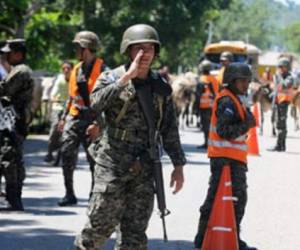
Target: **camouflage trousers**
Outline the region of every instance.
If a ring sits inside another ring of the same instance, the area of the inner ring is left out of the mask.
[[[0,166],[1,174],[5,177],[6,183],[6,197],[11,206],[15,207],[22,203],[21,200],[23,182],[25,178],[25,170],[23,160],[23,137],[18,135],[13,132],[4,131],[0,131]]]
[[[282,102],[284,103],[277,104],[277,120],[276,127],[278,131],[277,144],[279,146],[281,146],[285,148],[287,132],[287,119],[288,107],[289,103],[287,102]]]
[[[204,142],[207,146],[209,130],[210,125],[211,115],[212,110],[210,109],[200,109],[200,113],[202,129],[204,134]]]
[[[206,198],[203,205],[199,208],[201,213],[197,233],[194,241],[194,245],[197,249],[201,248],[202,243],[205,233],[211,211],[221,175],[223,167],[226,163],[230,165],[231,172],[232,186],[233,196],[237,197],[237,201],[234,201],[235,217],[236,217],[238,236],[239,237],[240,229],[240,224],[244,214],[247,201],[247,184],[246,179],[247,165],[237,161],[224,158],[211,158],[211,176],[209,182],[209,187]],[[240,237],[239,240],[240,250],[242,250],[242,243]]]
[[[86,153],[87,159],[89,163],[90,168],[92,177],[92,188],[93,186],[94,180],[93,176],[94,172],[94,167],[95,163],[88,151],[88,148],[91,142],[89,138],[88,138],[86,134],[86,130],[89,124],[85,120],[76,119],[68,115],[62,136],[61,157],[62,155],[62,165],[64,180],[66,190],[66,194],[72,195],[74,194],[73,183],[73,177],[76,166],[79,150],[80,143],[82,144]]]
[[[53,153],[52,152],[60,149],[62,142],[62,134],[57,128],[57,126],[62,114],[62,111],[58,110],[52,110],[51,117],[51,126],[49,134],[49,138],[48,151],[49,153]]]
[[[100,250],[113,232],[118,228],[117,233],[117,241],[115,246],[115,250],[147,250],[147,242],[146,229],[153,210],[154,196],[153,179],[151,170],[151,164],[143,161],[141,169],[123,167],[126,163],[121,166],[122,175],[119,175],[120,171],[112,168],[106,167],[96,164],[95,173],[95,184],[94,191],[89,202],[88,211],[88,221],[81,232],[81,234],[76,237],[75,242],[77,249],[86,250]],[[129,155],[124,155],[123,159],[132,157]],[[125,172],[125,168],[129,171]]]

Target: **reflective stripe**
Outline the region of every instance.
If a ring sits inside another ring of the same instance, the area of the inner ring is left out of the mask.
[[[214,231],[218,231],[231,232],[232,230],[232,228],[228,227],[214,226],[216,227],[212,227],[213,232]]]
[[[215,147],[224,148],[232,148],[240,150],[247,152],[247,148],[248,148],[246,144],[234,144],[228,141],[218,141],[210,139],[208,141],[208,145]]]
[[[222,199],[224,201],[238,201],[238,198],[233,196],[223,196]]]

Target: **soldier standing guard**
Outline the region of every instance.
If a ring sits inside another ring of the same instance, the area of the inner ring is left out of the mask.
[[[67,102],[65,110],[59,123],[58,128],[63,131],[61,152],[64,181],[66,192],[65,196],[58,202],[58,206],[65,206],[77,204],[77,199],[74,193],[73,184],[73,176],[76,165],[79,147],[81,142],[87,154],[87,159],[89,163],[92,176],[92,187],[93,185],[94,162],[87,149],[90,144],[99,134],[99,125],[96,119],[96,112],[90,109],[90,100],[89,96],[100,73],[105,70],[106,67],[102,59],[96,57],[95,53],[99,46],[99,39],[97,35],[90,31],[82,31],[77,33],[73,41],[76,48],[76,56],[80,62],[72,70],[69,82],[69,98]]]
[[[245,103],[247,92],[252,75],[250,68],[247,64],[237,63],[232,63],[227,66],[224,72],[223,85],[225,88],[220,91],[215,100],[212,111],[211,123],[208,144],[208,157],[210,158],[211,176],[209,182],[209,189],[204,203],[200,209],[201,214],[199,222],[198,231],[194,241],[195,249],[201,249],[205,233],[222,171],[224,165],[229,165],[231,173],[232,187],[233,196],[238,199],[234,202],[235,216],[236,216],[239,250],[256,250],[256,248],[250,247],[240,238],[240,224],[244,214],[247,201],[247,179],[246,175],[247,169],[247,155],[246,134],[251,127],[255,127],[255,119]]]
[[[210,122],[211,115],[211,111],[215,97],[219,91],[219,85],[218,81],[214,76],[210,74],[211,66],[211,62],[205,59],[199,66],[199,70],[202,74],[199,79],[196,88],[196,97],[199,104],[198,106],[201,119],[202,128],[204,135],[204,144],[196,147],[202,149],[207,149],[208,137]]]
[[[0,114],[0,166],[6,180],[6,197],[10,207],[5,208],[5,210],[20,211],[24,210],[21,197],[23,182],[25,178],[25,170],[23,160],[23,142],[27,134],[27,130],[30,119],[30,104],[32,99],[33,81],[31,69],[26,65],[24,63],[26,56],[26,48],[24,39],[16,39],[12,40],[8,40],[6,44],[1,50],[6,56],[7,62],[12,66],[11,70],[3,81],[0,82]]]
[[[171,186],[175,185],[174,193],[178,192],[182,187],[184,179],[183,174],[183,166],[186,161],[180,142],[176,119],[171,96],[171,88],[158,73],[151,70],[151,63],[159,53],[160,43],[158,35],[155,29],[149,25],[139,24],[130,27],[124,32],[120,52],[128,55],[130,62],[111,71],[103,73],[97,82],[91,96],[92,107],[97,110],[101,110],[105,112],[106,127],[98,147],[95,170],[95,184],[88,208],[88,221],[81,232],[76,238],[75,243],[78,249],[100,249],[114,231],[116,226],[120,225],[121,237],[115,249],[128,250],[147,250],[147,244],[146,229],[153,209],[154,191],[153,163],[150,148],[150,139],[149,132],[155,129],[156,133],[161,135],[163,147],[170,157],[175,167],[171,176]],[[155,141],[155,147],[159,142]]]
[[[294,79],[290,71],[290,61],[286,58],[280,58],[278,65],[279,72],[274,76],[275,82],[275,89],[273,98],[275,98],[275,102],[277,107],[277,122],[276,127],[278,131],[277,141],[276,146],[271,151],[286,151],[287,122],[287,116],[289,103],[291,102],[293,91]]]

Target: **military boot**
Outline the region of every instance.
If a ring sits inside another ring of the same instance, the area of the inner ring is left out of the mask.
[[[248,246],[245,241],[241,240],[239,240],[239,250],[259,250],[257,248]]]
[[[77,199],[75,195],[73,194],[66,194],[62,199],[58,201],[58,205],[61,206],[65,206],[76,205],[77,203]]]
[[[6,207],[2,207],[1,206],[0,211],[24,211],[24,209],[21,199],[13,199],[9,201],[7,206]]]

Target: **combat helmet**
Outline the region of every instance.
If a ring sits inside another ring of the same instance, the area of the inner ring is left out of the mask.
[[[26,52],[26,49],[25,40],[20,38],[16,38],[18,39],[13,39],[7,40],[5,46],[1,48],[1,52],[4,53],[8,53],[12,51],[20,51],[24,53]]]
[[[208,60],[207,59],[203,60],[199,65],[198,68],[200,72],[209,71],[211,70],[212,66],[211,62]]]
[[[100,42],[99,38],[94,32],[88,31],[81,31],[77,33],[76,33],[75,37],[72,42],[76,44],[78,44],[83,48],[87,48],[91,50],[95,50],[100,47]]]
[[[290,68],[290,62],[288,58],[284,57],[283,57],[279,59],[277,66],[279,67],[283,66],[288,68],[289,70]]]
[[[248,64],[242,63],[230,63],[225,69],[223,79],[223,86],[228,86],[234,83],[234,80],[239,79],[246,79],[249,81],[251,81],[252,77],[252,73],[250,68]]]
[[[120,48],[120,53],[123,54],[125,53],[130,45],[141,43],[153,43],[157,46],[155,46],[155,51],[157,55],[159,52],[160,44],[159,37],[157,32],[152,26],[145,24],[138,24],[131,26],[126,29],[126,30],[123,34],[122,40]]]
[[[229,51],[225,51],[221,53],[220,57],[220,61],[225,61],[227,60],[231,62],[233,61],[233,54]]]

